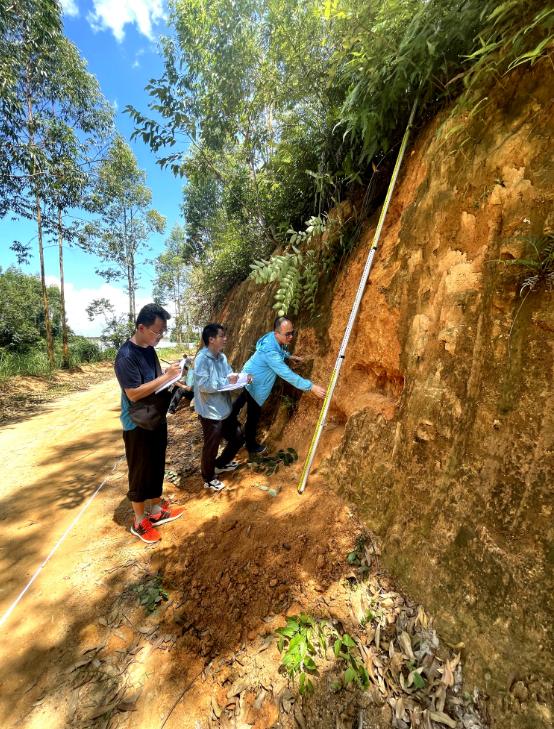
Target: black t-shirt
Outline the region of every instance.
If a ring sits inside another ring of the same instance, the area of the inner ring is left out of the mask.
[[[156,378],[156,363],[157,357],[154,348],[150,346],[146,347],[142,347],[135,344],[130,340],[127,340],[120,348],[116,356],[114,367],[117,379],[122,389],[136,388],[143,384],[151,381]]]
[[[121,414],[120,419],[124,430],[133,430],[136,426],[129,414],[129,401],[123,389],[135,388],[156,378],[156,366],[157,356],[153,347],[141,347],[128,340],[119,349],[114,363],[115,373],[122,390],[121,399]]]

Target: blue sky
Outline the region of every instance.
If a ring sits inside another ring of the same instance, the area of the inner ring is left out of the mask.
[[[166,234],[152,236],[150,242],[152,249],[147,255],[151,258],[161,252],[167,234],[176,222],[182,222],[180,208],[183,180],[156,166],[154,156],[141,141],[129,141],[133,128],[132,120],[122,111],[128,103],[143,111],[147,111],[148,96],[144,89],[149,79],[159,77],[163,71],[162,62],[157,50],[157,38],[169,32],[164,20],[166,9],[162,0],[63,0],[65,34],[74,42],[87,62],[91,73],[97,77],[104,95],[116,107],[116,126],[133,149],[140,167],[147,173],[147,183],[152,192],[152,206],[167,218]],[[69,324],[76,333],[99,334],[102,322],[89,322],[85,313],[86,306],[94,298],[102,296],[108,297],[122,313],[126,310],[126,296],[121,283],[108,284],[93,272],[99,262],[93,257],[73,248],[65,248],[65,270]],[[9,248],[13,240],[32,241],[33,257],[28,265],[20,267],[27,273],[38,273],[39,267],[36,245],[36,226],[25,220],[11,221],[8,217],[0,221],[1,230],[0,265],[4,268],[17,262]],[[150,300],[153,271],[152,265],[141,268],[141,287],[136,298],[139,306]],[[57,248],[53,246],[45,249],[46,272],[51,282],[58,282]]]

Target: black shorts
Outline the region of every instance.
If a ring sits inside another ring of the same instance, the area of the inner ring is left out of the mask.
[[[128,473],[129,489],[127,495],[132,502],[143,502],[148,499],[159,498],[162,493],[165,468],[165,460],[167,441],[167,422],[163,425],[155,430],[148,430],[138,427],[132,430],[123,431],[123,436],[128,467]]]

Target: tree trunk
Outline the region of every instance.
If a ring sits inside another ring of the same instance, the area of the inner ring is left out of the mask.
[[[132,278],[133,284],[131,298],[131,305],[132,321],[134,325],[136,318],[136,295],[135,272],[133,266],[132,274]]]
[[[54,348],[52,331],[49,312],[49,303],[46,283],[45,280],[45,270],[42,231],[42,219],[40,203],[40,196],[36,193],[36,213],[38,240],[40,267],[40,273],[45,323],[48,361],[52,370],[55,366]]]
[[[176,332],[176,340],[178,345],[182,345],[182,335],[183,325],[181,308],[180,295],[180,279],[179,274],[177,271],[175,281],[175,298]]]
[[[132,232],[132,210],[131,212],[130,221],[128,225],[126,208],[123,212],[124,240],[125,260],[127,268],[127,274],[128,296],[129,306],[128,317],[130,326],[134,328],[136,317],[135,284],[134,277],[135,273],[134,268],[134,258],[131,249],[131,244],[129,240],[129,226],[130,224]]]
[[[62,328],[62,367],[69,370],[70,364],[69,359],[68,330],[66,316],[64,278],[63,253],[62,220],[62,213],[61,208],[58,208],[58,235],[59,257],[60,285],[61,318]]]
[[[127,268],[128,295],[129,301],[129,320],[130,324],[134,326],[136,318],[136,303],[135,292],[134,271],[134,267],[131,262],[128,261]]]
[[[47,351],[48,360],[51,368],[53,369],[55,364],[53,338],[50,319],[48,294],[45,279],[45,270],[42,231],[42,226],[41,201],[39,193],[35,191],[37,229],[40,266],[40,272],[44,315],[46,335]],[[29,94],[27,94],[27,121],[30,134],[30,145],[32,150],[34,146],[33,119],[33,113],[32,100]],[[32,178],[35,184],[36,167],[34,154],[33,152],[32,173]]]

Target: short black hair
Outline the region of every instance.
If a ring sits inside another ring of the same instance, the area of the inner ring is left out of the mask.
[[[202,332],[202,340],[206,347],[209,345],[209,338],[217,338],[219,331],[225,331],[224,326],[218,323],[208,323],[204,328]]]
[[[275,331],[279,330],[282,324],[283,323],[287,321],[291,323],[292,325],[292,321],[289,317],[285,316],[278,316],[274,321],[274,331]]]
[[[172,317],[164,308],[157,304],[153,303],[149,303],[140,310],[136,320],[136,329],[141,324],[146,325],[150,325],[154,323],[157,318],[161,319],[166,322]]]

